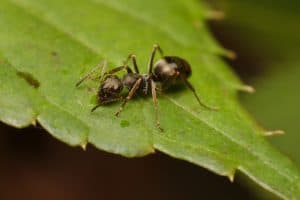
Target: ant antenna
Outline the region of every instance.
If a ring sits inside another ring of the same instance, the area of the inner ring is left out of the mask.
[[[107,61],[106,58],[103,62],[103,65],[99,79],[100,79],[100,82],[102,82],[104,76],[106,71],[107,65]]]
[[[77,87],[83,82],[88,79],[91,79],[91,75],[95,73],[97,69],[102,68],[101,77],[102,75],[103,70],[104,72],[104,67],[106,70],[106,64],[107,64],[106,60],[105,60],[101,62],[94,68],[88,73],[84,76],[76,83],[76,87]]]
[[[192,91],[198,102],[202,107],[204,107],[209,110],[217,111],[218,109],[219,108],[212,107],[205,104],[201,101],[199,96],[197,94],[194,88],[190,82],[187,82],[189,81],[185,79],[187,78],[182,78],[186,86]]]

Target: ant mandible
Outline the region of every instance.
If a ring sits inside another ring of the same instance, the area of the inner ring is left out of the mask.
[[[177,56],[163,56],[163,52],[159,45],[155,44],[152,51],[148,65],[148,74],[140,74],[135,55],[134,54],[130,54],[122,66],[117,67],[105,73],[106,64],[105,60],[89,73],[79,80],[76,84],[77,87],[85,80],[91,78],[91,76],[96,70],[96,68],[102,67],[102,72],[99,78],[100,80],[100,84],[97,95],[98,104],[92,108],[91,112],[95,111],[98,107],[115,101],[119,101],[123,99],[121,93],[125,86],[130,91],[115,115],[119,116],[128,101],[137,93],[146,96],[151,91],[155,112],[157,128],[163,131],[160,125],[157,104],[157,91],[156,82],[160,83],[162,91],[166,90],[171,86],[177,84],[185,84],[193,93],[200,105],[210,110],[217,110],[202,103],[193,86],[187,79],[191,76],[191,68],[189,63],[185,60]],[[121,78],[113,74],[125,69],[127,73]],[[161,54],[161,58],[153,65],[155,55],[157,51]],[[131,60],[132,60],[134,71],[126,64]]]

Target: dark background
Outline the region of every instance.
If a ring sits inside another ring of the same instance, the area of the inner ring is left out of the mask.
[[[165,155],[158,153],[142,158],[128,159],[97,150],[91,146],[88,146],[86,152],[79,148],[71,148],[64,144],[53,138],[42,129],[33,127],[18,130],[0,123],[0,156],[1,160],[0,171],[0,200],[6,200],[25,199],[36,200],[40,199],[49,200],[74,200],[89,199],[93,200],[106,199],[178,199],[253,199],[250,193],[238,183],[231,183],[227,178],[218,176],[201,168],[184,161],[173,159]]]

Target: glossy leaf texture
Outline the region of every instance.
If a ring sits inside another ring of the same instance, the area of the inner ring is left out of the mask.
[[[37,121],[53,136],[73,146],[80,145],[84,147],[88,142],[99,149],[129,157],[143,156],[158,150],[177,158],[183,159],[206,168],[216,173],[233,179],[236,170],[240,170],[265,188],[286,199],[300,199],[300,175],[298,170],[289,159],[277,151],[264,139],[263,132],[238,103],[237,92],[246,88],[219,57],[226,54],[226,50],[218,46],[209,32],[205,24],[207,13],[206,7],[195,1],[164,1],[114,0],[110,1],[94,0],[59,1],[33,0],[2,0],[0,10],[1,39],[0,46],[0,120],[16,127],[27,126]],[[141,71],[146,72],[148,59],[154,43],[159,43],[167,55],[177,55],[185,58],[192,64],[193,74],[190,80],[206,104],[219,107],[218,112],[210,111],[200,107],[190,91],[184,88],[159,95],[159,114],[164,131],[162,134],[155,126],[154,111],[151,98],[133,98],[118,119],[114,115],[120,104],[102,107],[92,114],[90,110],[95,104],[95,91],[98,86],[97,82],[89,82],[76,89],[75,83],[103,59],[108,59],[110,69],[121,64],[130,52],[136,54]]]

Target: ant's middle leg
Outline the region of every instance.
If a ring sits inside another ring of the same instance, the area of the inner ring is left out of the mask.
[[[148,66],[148,72],[149,74],[152,73],[153,65],[154,58],[157,50],[158,52],[159,50],[160,55],[163,56],[163,52],[159,45],[158,44],[154,44],[153,47],[153,48],[150,58]]]
[[[129,92],[129,93],[123,102],[117,113],[114,115],[119,116],[120,112],[121,113],[125,106],[127,102],[128,101],[133,97],[137,90],[139,88],[142,81],[142,78],[139,78],[135,83]]]

